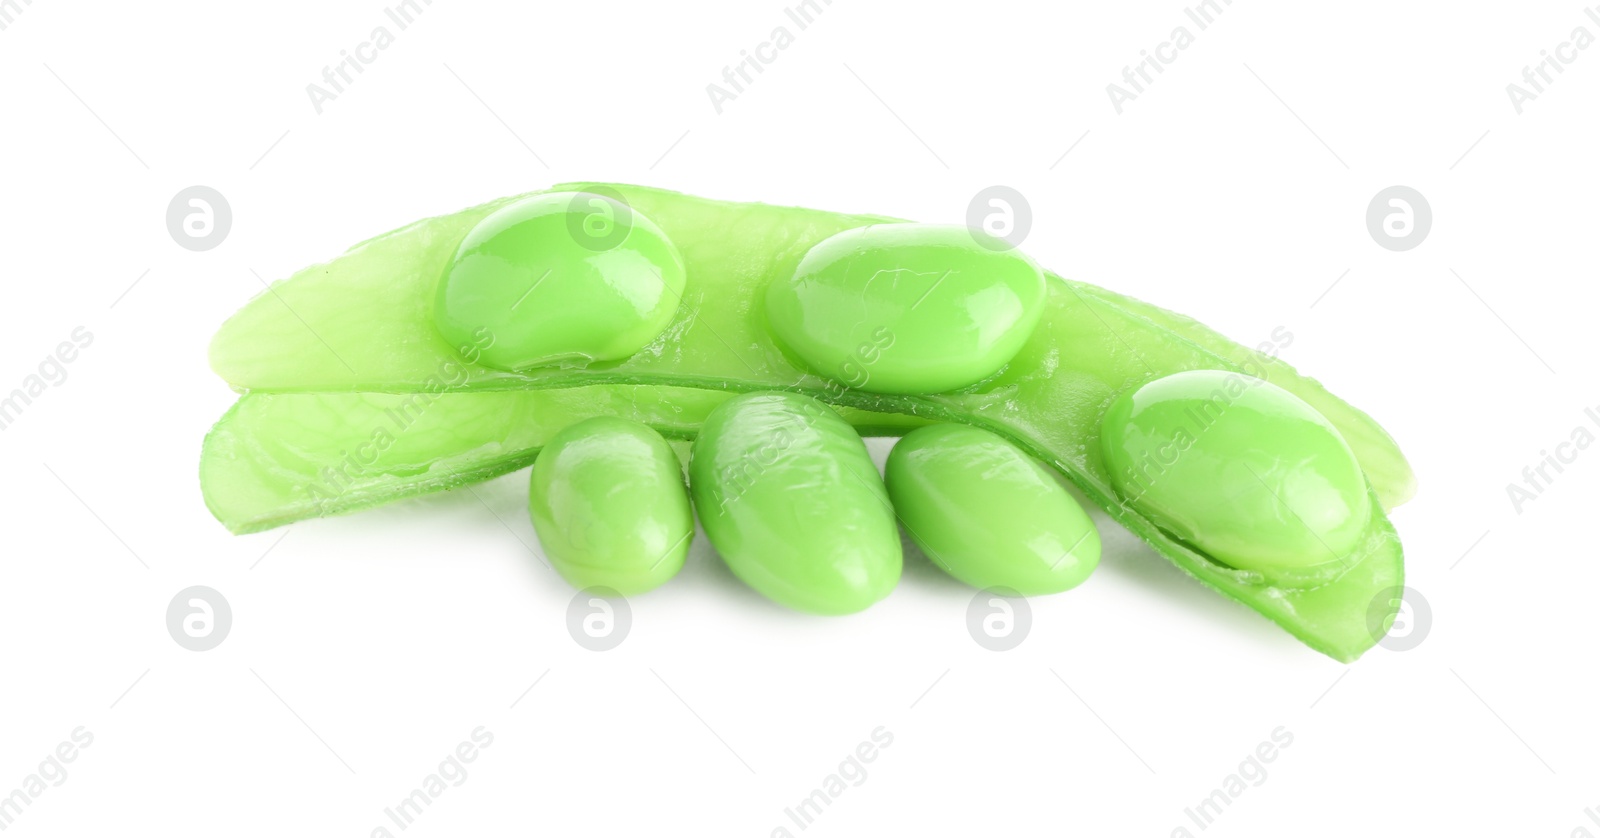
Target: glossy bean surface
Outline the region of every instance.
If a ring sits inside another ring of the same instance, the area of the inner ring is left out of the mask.
[[[1372,505],[1364,478],[1352,452],[1337,430],[1311,406],[1271,383],[1224,371],[1196,370],[1162,377],[1120,395],[1106,413],[1102,426],[1103,454],[1118,494],[1167,531],[1232,567],[1260,571],[1297,570],[1348,563],[1367,530]]]
[[[1069,492],[1035,460],[996,434],[970,426],[943,423],[912,431],[897,443],[886,460],[886,485],[897,514],[913,540],[934,563],[959,580],[980,589],[1006,588],[1024,595],[1059,593],[1081,584],[1099,563],[1101,543],[1093,522]]]
[[[461,242],[440,281],[433,305],[437,331],[467,360],[506,370],[618,360],[632,355],[659,336],[676,311],[685,285],[685,267],[674,245],[650,219],[608,196],[578,192],[557,192],[522,199],[497,210],[474,225]]]
[[[626,419],[602,416],[579,422],[558,432],[535,460],[530,479],[529,512],[543,552],[555,569],[578,589],[602,585],[627,596],[648,591],[670,579],[682,568],[694,530],[693,517],[680,463],[666,440],[652,428]]]
[[[1016,355],[1039,321],[1045,294],[1044,274],[1032,260],[998,241],[961,227],[894,223],[849,230],[824,239],[808,251],[791,276],[773,281],[765,292],[766,318],[778,341],[814,373],[864,391],[901,394],[936,393],[972,385],[994,374]]]
[[[693,447],[690,466],[690,490],[707,535],[734,574],[771,600],[801,611],[822,614],[844,614],[860,611],[891,593],[900,576],[902,555],[895,519],[882,482],[858,433],[828,405],[796,393],[766,392],[737,396],[710,412]]]

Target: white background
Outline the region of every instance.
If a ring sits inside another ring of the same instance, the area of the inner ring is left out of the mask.
[[[407,833],[769,835],[804,798],[880,725],[894,741],[806,831],[814,835],[952,834],[1225,835],[1574,834],[1600,800],[1597,742],[1593,521],[1600,454],[1585,452],[1519,515],[1505,490],[1600,405],[1594,382],[1598,47],[1587,50],[1518,116],[1504,89],[1581,24],[1600,35],[1580,4],[1233,4],[1119,116],[1104,88],[1187,19],[1180,4],[934,4],[837,0],[719,116],[705,87],[787,21],[781,2],[500,4],[438,0],[318,116],[305,88],[386,20],[382,4],[33,1],[0,30],[1,391],[10,392],[79,325],[95,342],[0,438],[4,517],[0,614],[0,794],[9,793],[79,725],[95,739],[6,834],[366,835],[478,725],[495,739]],[[770,606],[731,577],[700,539],[679,579],[633,603],[633,633],[610,653],[580,649],[564,627],[571,589],[531,557],[524,471],[476,489],[239,538],[208,516],[195,480],[200,438],[235,397],[206,367],[208,335],[269,280],[413,219],[574,178],[639,182],[707,195],[958,223],[977,189],[1006,183],[1028,196],[1035,220],[1025,249],[1052,269],[1186,312],[1249,344],[1285,326],[1295,337],[1283,356],[1386,424],[1417,467],[1422,493],[1393,516],[1407,547],[1408,581],[1433,610],[1422,644],[1341,666],[1193,581],[1109,523],[1101,569],[1075,592],[1033,601],[1033,633],[1014,652],[985,652],[966,633],[967,590],[913,561],[894,596],[858,617],[811,619]],[[175,245],[163,220],[171,196],[194,183],[218,188],[233,206],[234,231],[218,249],[194,254]],[[1431,236],[1409,253],[1378,248],[1363,222],[1368,200],[1393,183],[1420,189],[1435,213]],[[203,583],[232,602],[233,633],[209,653],[179,649],[163,624],[173,594]],[[1206,831],[1184,816],[1281,725],[1294,740]]]

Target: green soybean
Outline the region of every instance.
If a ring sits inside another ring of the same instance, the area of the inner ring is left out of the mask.
[[[513,202],[476,223],[461,242],[437,287],[433,316],[439,332],[465,359],[508,371],[556,364],[579,365],[594,361],[613,361],[631,356],[660,335],[676,311],[685,283],[685,266],[675,247],[652,221],[611,197],[592,193],[556,192]]]
[[[471,416],[471,404],[501,405],[485,391],[579,388],[552,409],[635,414],[627,393],[696,387],[718,394],[780,389],[806,393],[840,407],[981,426],[995,432],[1072,481],[1088,501],[1211,589],[1249,606],[1318,650],[1351,661],[1375,644],[1372,609],[1395,614],[1391,591],[1404,584],[1403,547],[1385,512],[1413,497],[1416,480],[1398,446],[1376,421],[1274,356],[1294,337],[1278,329],[1245,347],[1183,315],[1047,271],[1043,313],[1022,347],[998,373],[959,391],[884,395],[810,372],[774,333],[764,302],[774,282],[789,282],[804,254],[829,237],[846,230],[896,223],[886,217],[714,200],[646,187],[584,183],[556,186],[554,192],[614,193],[661,228],[685,259],[683,303],[656,341],[622,361],[513,371],[466,359],[434,327],[428,312],[440,278],[464,236],[483,219],[528,197],[515,196],[417,223],[357,245],[344,255],[276,283],[225,323],[210,346],[212,367],[236,390],[249,392],[207,445],[207,496],[230,526],[267,527],[313,514],[343,511],[499,473],[514,459],[529,458],[543,434],[520,433],[502,450],[444,432],[403,446],[418,457],[388,471],[356,469],[355,489],[312,500],[290,479],[340,468],[344,451],[356,451],[385,420],[361,391],[425,396],[429,415]],[[1269,380],[1305,401],[1337,428],[1355,456],[1371,490],[1368,529],[1344,570],[1329,579],[1324,568],[1269,573],[1240,569],[1177,537],[1117,494],[1100,436],[1106,410],[1117,397],[1161,376],[1200,368]],[[650,424],[692,436],[700,400],[672,396],[644,411]],[[357,424],[325,439],[309,426],[341,413]],[[544,397],[529,397],[517,410],[546,409]],[[320,464],[301,454],[301,447],[331,454]],[[420,456],[431,441],[435,462]],[[283,459],[292,469],[269,474]]]
[[[790,276],[774,280],[765,290],[765,315],[775,337],[814,373],[869,392],[905,394],[936,393],[969,386],[993,375],[1015,356],[1040,320],[1046,284],[1039,266],[1002,242],[966,228],[918,224],[872,225],[842,232],[820,241],[808,251]]]
[[[633,421],[611,417],[595,417],[567,427],[554,436],[535,461],[530,480],[529,508],[535,531],[552,566],[577,588],[604,586],[626,595],[648,592],[673,577],[682,568],[695,527],[679,461],[665,439],[653,429]]]
[[[1372,506],[1366,482],[1350,448],[1334,426],[1308,404],[1275,385],[1235,373],[1199,369],[1158,378],[1119,396],[1104,415],[1101,439],[1107,466],[1118,494],[1163,529],[1228,566],[1272,574],[1303,574],[1321,569],[1333,574],[1347,562],[1367,531]]]
[[[753,393],[735,397],[710,412],[694,445],[689,466],[691,493],[707,535],[734,574],[769,599],[797,610],[820,614],[843,614],[861,611],[889,594],[898,582],[903,558],[897,529],[886,491],[859,435],[832,409],[815,399],[795,393]]]
[[[894,446],[886,462],[885,482],[896,513],[913,540],[933,562],[957,579],[980,589],[1008,588],[1025,596],[1063,592],[1082,583],[1098,564],[1102,545],[1092,521],[1064,487],[1029,456],[996,434],[967,425],[939,424],[911,431]]]

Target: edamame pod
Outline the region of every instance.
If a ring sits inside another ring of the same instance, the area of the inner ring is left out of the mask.
[[[902,557],[898,531],[886,491],[859,435],[832,409],[815,399],[795,393],[768,392],[739,395],[711,411],[693,447],[689,469],[692,496],[707,535],[734,574],[769,599],[797,610],[820,614],[847,614],[862,610],[888,595],[899,581]]]
[[[728,391],[680,387],[611,384],[559,389],[453,393],[435,395],[366,393],[245,395],[218,421],[204,441],[200,472],[201,493],[214,516],[235,534],[253,533],[315,517],[350,513],[421,494],[452,489],[527,467],[554,435],[570,425],[595,416],[617,416],[645,424],[663,435],[687,463],[688,445],[711,410],[734,395]],[[879,414],[840,406],[836,410],[863,435],[896,436],[929,421],[905,414]]]
[[[1380,638],[1371,615],[1394,615],[1392,591],[1404,583],[1401,545],[1384,511],[1411,497],[1415,479],[1393,440],[1370,418],[1271,356],[1285,345],[1275,330],[1269,349],[1241,347],[1188,318],[1048,272],[1040,321],[1000,372],[962,390],[933,394],[870,393],[797,366],[768,324],[762,296],[773,282],[792,276],[803,255],[822,240],[845,230],[894,222],[880,217],[708,200],[645,187],[567,184],[554,191],[607,191],[653,220],[678,248],[687,266],[683,302],[659,337],[625,360],[603,365],[509,371],[466,360],[433,329],[428,305],[455,247],[474,225],[515,198],[428,220],[364,243],[343,257],[276,284],[227,322],[212,343],[212,365],[233,387],[256,394],[372,391],[437,395],[444,391],[659,385],[739,392],[784,388],[846,407],[977,425],[995,432],[1071,480],[1088,499],[1198,580],[1265,615],[1310,645],[1341,660],[1353,660]],[[1200,368],[1270,379],[1314,406],[1343,435],[1372,490],[1369,523],[1348,569],[1314,584],[1234,567],[1168,532],[1118,496],[1102,452],[1100,433],[1105,412],[1117,395],[1162,376]]]
[[[929,559],[952,576],[979,589],[1006,588],[1024,595],[1059,593],[1081,584],[1099,563],[1101,543],[1092,521],[1067,490],[1029,456],[994,433],[966,425],[938,424],[911,431],[894,446],[886,462],[885,482],[897,516]]]
[[[529,511],[539,541],[553,568],[577,588],[608,587],[625,596],[646,592],[664,583],[682,568],[695,527],[679,462],[663,436],[645,425],[615,417],[594,417],[557,432],[535,461],[530,480]]]

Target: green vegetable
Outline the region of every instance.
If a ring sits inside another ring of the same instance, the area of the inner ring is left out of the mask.
[[[961,581],[980,589],[1005,588],[1024,595],[1060,593],[1081,584],[1099,563],[1101,543],[1093,522],[1061,484],[1026,454],[996,434],[975,427],[941,423],[910,432],[893,447],[886,464],[885,482],[896,513],[915,543],[941,568]]]
[[[603,585],[625,596],[650,591],[667,581],[682,568],[694,530],[694,522],[680,464],[668,443],[659,433],[635,421],[602,415],[567,427],[552,437],[535,462],[530,479],[529,510],[540,544],[555,569],[578,589]]]
[[[1028,340],[1000,373],[962,392],[916,396],[867,393],[805,372],[792,365],[767,327],[760,306],[768,284],[790,277],[809,247],[836,233],[891,219],[705,200],[650,188],[614,187],[632,209],[651,218],[682,253],[687,271],[682,303],[663,333],[634,356],[610,365],[511,372],[462,361],[455,348],[436,333],[429,314],[438,279],[470,228],[511,199],[422,222],[365,243],[332,263],[305,270],[248,305],[223,326],[212,345],[212,365],[233,387],[255,391],[326,392],[564,388],[601,384],[644,384],[740,391],[790,389],[850,407],[978,426],[993,431],[1071,479],[1091,501],[1199,580],[1271,618],[1316,649],[1349,661],[1376,642],[1366,616],[1374,598],[1403,579],[1399,541],[1383,514],[1372,516],[1362,551],[1336,580],[1310,588],[1271,583],[1259,572],[1233,568],[1172,536],[1118,497],[1103,459],[1099,431],[1105,411],[1119,394],[1171,373],[1203,368],[1263,375],[1311,404],[1342,433],[1384,509],[1407,499],[1413,488],[1410,470],[1392,440],[1368,418],[1278,362],[1266,360],[1179,315],[1048,274],[1043,314]],[[559,192],[603,188],[581,184],[558,187]]]
[[[212,429],[203,446],[200,477],[203,497],[214,516],[236,534],[252,533],[314,517],[347,513],[430,492],[456,488],[530,466],[541,448],[562,428],[595,416],[617,416],[647,425],[671,440],[691,440],[710,411],[732,396],[728,392],[674,387],[599,385],[572,389],[398,395],[369,393],[307,394],[253,394],[243,397]],[[894,436],[927,423],[913,416],[875,414],[841,407],[838,411],[865,434]]]
[[[777,277],[766,286],[765,311],[773,335],[812,372],[858,389],[881,393],[934,393],[966,387],[994,374],[1016,354],[1039,321],[1046,283],[1036,263],[1014,250],[1006,250],[966,228],[913,224],[884,224],[849,230],[833,235],[810,248],[790,277]]]
[[[516,370],[562,362],[572,364],[625,359],[656,338],[672,318],[684,287],[684,264],[675,247],[649,219],[608,197],[591,193],[559,192],[528,197],[500,208],[475,225],[462,240],[438,285],[433,314],[440,333],[462,356],[502,370]]]
[[[1168,533],[1232,567],[1253,570],[1288,581],[1319,581],[1336,576],[1365,538],[1375,503],[1350,449],[1334,427],[1306,403],[1274,385],[1242,375],[1216,371],[1190,371],[1159,378],[1122,394],[1105,413],[1101,441],[1106,464],[1118,494]]]
[[[881,479],[858,433],[826,404],[796,393],[749,393],[731,399],[711,412],[693,446],[689,469],[694,504],[708,537],[734,574],[768,598],[794,609],[819,614],[845,614],[861,611],[889,594],[900,578],[902,556],[896,521]]]
[[[1401,506],[1416,494],[1416,479],[1409,465],[1388,433],[1369,416],[1330,393],[1316,380],[1299,374],[1294,368],[1276,357],[1276,352],[1292,340],[1292,336],[1280,327],[1274,330],[1274,342],[1267,342],[1256,348],[1248,348],[1235,343],[1192,318],[1102,288],[1068,282],[1085,300],[1119,309],[1153,327],[1166,330],[1230,362],[1234,368],[1282,388],[1311,406],[1337,428],[1350,446],[1367,479],[1386,510]]]

